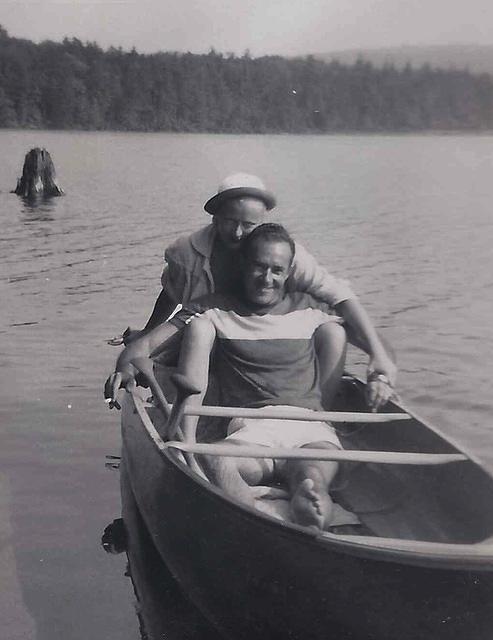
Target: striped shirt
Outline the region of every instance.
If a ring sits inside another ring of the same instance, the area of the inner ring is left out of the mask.
[[[189,304],[189,309],[178,315],[174,322],[179,326],[180,322],[189,322],[193,315],[201,315],[212,323],[216,331],[216,340],[213,361],[213,370],[218,379],[224,406],[258,407],[277,404],[303,407],[318,410],[322,409],[317,360],[315,355],[313,335],[318,327],[328,322],[342,322],[338,316],[331,315],[327,305],[302,292],[289,293],[265,314],[259,315],[234,298],[216,294],[208,296]]]

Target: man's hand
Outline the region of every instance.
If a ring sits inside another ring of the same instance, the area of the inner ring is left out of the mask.
[[[107,379],[104,386],[104,393],[105,401],[109,406],[110,409],[115,408],[119,410],[121,406],[118,400],[118,393],[120,388],[128,388],[135,385],[135,378],[136,370],[132,365],[128,364],[123,367],[114,371]]]
[[[133,360],[137,361],[140,358],[148,358],[151,350],[151,345],[148,337],[140,332],[141,336],[137,339],[132,339],[131,343],[124,348],[117,359],[114,372],[107,379],[104,386],[104,392],[105,402],[109,404],[110,409],[115,408],[120,409],[121,407],[117,397],[120,388],[128,389],[135,386],[138,382],[143,382],[137,368],[133,364]],[[127,329],[126,334],[131,330]]]
[[[395,396],[394,388],[387,382],[385,376],[376,377],[368,381],[366,387],[366,398],[367,402],[370,407],[372,412],[376,412]]]
[[[141,367],[142,361],[148,360],[155,351],[157,356],[158,350],[162,354],[167,344],[173,357],[177,355],[180,343],[176,340],[169,340],[179,331],[174,325],[166,322],[149,331],[132,331],[129,327],[122,337],[125,341],[126,345],[118,357],[114,371],[108,378],[104,386],[105,401],[109,404],[110,408],[121,408],[117,398],[119,389],[123,388],[127,389],[138,384],[146,388],[149,375],[144,372],[140,373],[136,366]],[[152,374],[152,363],[151,365],[151,376]]]
[[[114,346],[128,345],[137,338],[141,336],[143,332],[142,330],[132,329],[131,327],[127,327],[123,333],[108,340],[107,339],[107,344]]]
[[[388,357],[386,353],[382,353],[377,357],[371,358],[368,366],[367,375],[367,386],[366,391],[367,401],[373,413],[376,412],[395,396],[395,392],[394,388],[397,375],[397,368],[394,362]]]
[[[368,365],[368,373],[370,376],[375,374],[376,375],[380,374],[386,377],[391,387],[395,387],[397,376],[397,366],[385,352],[371,358]]]
[[[385,404],[393,396],[397,375],[397,368],[391,357],[393,351],[378,334],[365,310],[356,298],[351,298],[336,305],[336,309],[344,318],[348,326],[348,340],[369,354],[370,358],[368,367],[367,386],[367,400],[372,411],[376,411]]]

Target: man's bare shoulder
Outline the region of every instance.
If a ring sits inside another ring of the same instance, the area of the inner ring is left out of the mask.
[[[291,310],[316,309],[332,315],[333,312],[329,304],[307,292],[299,291],[291,291],[286,293],[286,298],[288,299]]]
[[[171,323],[180,328],[184,325],[189,323],[193,318],[200,317],[210,318],[218,313],[227,312],[235,309],[235,303],[231,298],[226,295],[217,293],[210,293],[202,296],[186,303],[178,313],[171,319]]]
[[[228,311],[236,309],[239,302],[228,295],[220,293],[211,293],[195,299],[187,304],[186,306],[198,313],[203,313],[209,310],[215,309],[223,311]]]

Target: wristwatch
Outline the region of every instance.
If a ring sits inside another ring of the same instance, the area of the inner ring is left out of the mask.
[[[367,383],[378,381],[388,385],[388,386],[392,387],[392,384],[391,384],[389,379],[385,374],[379,373],[375,371],[372,371],[368,373],[367,378]]]

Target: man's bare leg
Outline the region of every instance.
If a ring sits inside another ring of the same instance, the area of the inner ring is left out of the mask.
[[[202,456],[201,460],[208,476],[213,483],[221,488],[229,495],[253,507],[255,499],[260,496],[255,486],[268,482],[273,477],[273,461],[269,459],[237,458],[233,458],[214,456]],[[236,439],[227,439],[228,444],[243,445],[250,444]]]
[[[307,526],[315,526],[324,531],[330,524],[332,518],[333,502],[328,492],[329,486],[337,471],[338,463],[329,461],[303,460],[288,460],[284,469],[283,474],[288,485],[291,498],[290,505],[291,515],[295,523]],[[315,442],[307,444],[302,448],[314,448],[337,449],[329,442]]]
[[[316,351],[320,374],[320,387],[322,394],[322,403],[325,409],[330,409],[331,404],[339,385],[344,368],[346,356],[347,344],[345,329],[341,325],[334,322],[328,322],[317,328],[314,335]]]

